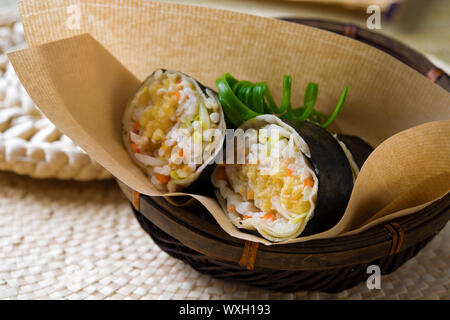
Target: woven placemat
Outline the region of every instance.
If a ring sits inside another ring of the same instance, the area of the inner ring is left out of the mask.
[[[182,262],[169,256],[158,248],[138,224],[127,201],[113,180],[90,182],[66,182],[55,180],[36,180],[0,171],[0,298],[5,299],[450,299],[450,226],[445,227],[419,254],[393,273],[381,277],[381,290],[369,290],[365,283],[337,294],[330,294],[315,292],[302,292],[283,294],[220,281],[201,274]]]
[[[38,178],[52,178],[81,180],[104,179],[111,178],[111,174],[102,167],[66,136],[61,133],[48,119],[40,113],[20,82],[13,68],[6,55],[7,51],[26,46],[21,22],[16,21],[17,16],[11,14],[9,17],[0,15],[0,170],[6,170]]]

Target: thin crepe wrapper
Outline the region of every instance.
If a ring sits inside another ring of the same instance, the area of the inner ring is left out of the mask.
[[[383,221],[411,213],[446,194],[449,189],[427,184],[427,196],[419,204],[408,195],[425,183],[450,172],[450,149],[448,143],[450,130],[449,111],[450,94],[412,69],[386,54],[359,42],[329,32],[277,20],[207,8],[135,0],[131,1],[76,1],[80,15],[80,29],[67,29],[68,10],[73,1],[22,1],[20,6],[27,42],[32,48],[12,53],[9,57],[22,83],[36,104],[55,125],[121,181],[138,192],[152,196],[161,196],[127,154],[121,140],[121,116],[127,102],[142,80],[156,69],[162,67],[182,71],[213,89],[216,78],[227,71],[238,78],[253,81],[266,80],[279,102],[283,74],[291,74],[294,80],[292,102],[302,101],[303,89],[310,80],[320,83],[320,92],[317,104],[319,110],[330,114],[344,85],[351,87],[344,108],[331,130],[361,137],[377,148],[367,160],[360,173],[344,216],[334,228],[322,233],[278,243],[289,243],[356,233]],[[207,208],[224,230],[232,236],[269,245],[274,244],[259,237],[239,231],[232,224],[214,199],[190,194]],[[190,195],[185,193],[165,195]]]

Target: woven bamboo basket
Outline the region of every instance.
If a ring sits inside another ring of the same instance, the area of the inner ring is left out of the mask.
[[[181,206],[174,202],[174,198],[152,197],[139,194],[119,181],[119,186],[130,201],[137,219],[142,227],[160,248],[170,255],[187,263],[200,272],[222,280],[237,282],[272,290],[287,292],[306,290],[317,290],[327,292],[340,292],[368,279],[367,268],[370,264],[379,266],[382,274],[391,273],[419,252],[446,224],[450,217],[450,194],[438,200],[417,212],[374,227],[356,235],[285,245],[267,246],[234,238],[225,233],[206,210],[193,199],[183,199],[177,198],[176,202],[189,200],[189,204]],[[350,25],[329,21],[305,19],[285,19],[292,22],[304,24],[341,34],[363,42],[386,52],[418,71],[440,86],[450,92],[450,80],[446,73],[437,68],[422,55],[402,44],[382,35]]]

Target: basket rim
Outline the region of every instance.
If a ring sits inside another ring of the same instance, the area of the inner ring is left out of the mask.
[[[384,224],[379,224],[359,234],[328,239],[321,239],[292,244],[268,246],[259,245],[254,263],[254,267],[282,270],[320,270],[366,263],[381,258],[400,252],[437,233],[445,226],[450,217],[450,192],[446,195],[413,214],[394,219]],[[230,236],[216,223],[209,222],[185,208],[172,206],[162,197],[151,197],[139,194],[138,200],[139,212],[152,223],[187,247],[201,253],[210,258],[239,264],[242,255],[247,242]],[[429,71],[437,68],[427,58],[413,49],[389,37],[376,32],[360,28],[352,24],[347,24],[330,20],[294,18],[279,18],[283,20],[306,25],[347,36],[365,43],[385,52],[419,72],[446,90],[450,92],[450,82],[448,74],[442,71],[437,78],[431,79],[428,75]],[[393,233],[386,226],[393,222],[400,227],[402,240],[399,247],[393,253],[394,243],[397,235]],[[118,184],[129,201],[133,203],[133,190],[117,179]],[[353,31],[348,34],[348,30]]]

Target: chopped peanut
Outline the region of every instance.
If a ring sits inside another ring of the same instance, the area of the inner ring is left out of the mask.
[[[230,205],[228,209],[230,212],[235,212],[236,209],[234,205]]]

